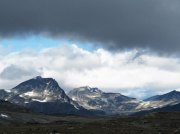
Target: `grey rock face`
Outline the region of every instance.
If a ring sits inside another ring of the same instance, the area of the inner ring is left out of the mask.
[[[63,89],[59,87],[58,83],[53,79],[51,78],[43,78],[39,76],[38,77],[31,79],[21,83],[15,87],[11,89],[11,93],[10,91],[9,93],[4,90],[0,90],[0,99],[8,101],[15,104],[27,107],[33,110],[38,112],[42,112],[48,114],[81,114],[88,112],[88,111],[80,106],[66,95]]]
[[[97,88],[91,88],[87,86],[85,87],[76,88],[69,92],[68,95],[70,97],[80,105],[86,108],[87,109],[92,109],[101,110],[107,113],[108,114],[119,114],[133,112],[136,106],[137,107],[139,103],[135,98],[131,98],[123,95],[119,93],[107,93],[103,92]]]

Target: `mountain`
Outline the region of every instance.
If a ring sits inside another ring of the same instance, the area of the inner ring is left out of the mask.
[[[36,76],[38,77],[26,81],[21,83],[12,89],[11,88],[11,92],[15,94],[15,95],[19,95],[19,97],[23,98],[23,102],[27,103],[36,101],[37,102],[53,102],[58,100],[59,101],[63,103],[72,103],[74,106],[78,106],[67,96],[62,88],[60,88],[58,84],[54,79],[50,78],[43,78],[39,76]],[[16,100],[14,103],[15,103],[18,101]],[[17,102],[20,103],[21,103],[21,101]]]
[[[9,93],[3,89],[0,89],[0,100],[4,100],[4,98],[6,98],[11,94]]]
[[[131,98],[123,95],[119,93],[106,93],[102,91],[97,88],[93,88],[86,86],[84,87],[76,88],[72,90],[68,93],[69,98],[70,97],[80,105],[87,109],[101,110],[107,113],[108,114],[119,114],[133,112],[136,106],[137,107],[139,104],[139,100],[138,102],[135,98]]]
[[[6,90],[0,90],[0,100],[4,100],[17,105],[25,107],[32,110],[36,112],[41,112],[47,114],[61,114],[96,115],[104,115],[105,113],[109,115],[116,114],[130,114],[139,111],[149,110],[153,110],[158,108],[162,108],[167,106],[171,106],[180,103],[180,92],[176,91],[172,91],[168,93],[161,95],[154,96],[142,101],[137,100],[137,99],[125,96],[119,93],[108,93],[104,92],[97,88],[92,88],[87,86],[73,89],[67,95],[64,91],[59,85],[53,78],[43,78],[39,76],[28,80],[21,83],[7,92]]]
[[[180,92],[175,90],[174,90],[170,92],[162,95],[157,95],[149,98],[144,101],[167,101],[171,100],[176,101],[180,101]]]
[[[180,103],[180,92],[175,90],[173,91],[172,91],[168,93],[162,95],[158,95],[150,97],[151,98],[146,99],[141,103],[140,104],[137,108],[138,109],[142,109],[140,110],[145,109],[154,109],[164,107],[170,105],[174,105]]]
[[[138,112],[131,114],[135,116],[140,116],[149,114],[149,113],[164,112],[180,112],[180,103],[177,104],[164,106],[164,107],[157,108],[148,110],[142,110]]]
[[[93,114],[96,112],[92,112],[87,110],[80,106],[75,102],[67,96],[63,89],[59,87],[58,83],[53,79],[51,78],[43,78],[39,76],[21,83],[15,87],[11,89],[11,92],[5,92],[7,91],[1,89],[0,94],[2,94],[1,99],[8,101],[15,104],[29,108],[35,111],[40,112],[47,114],[79,114],[84,115],[88,114]]]

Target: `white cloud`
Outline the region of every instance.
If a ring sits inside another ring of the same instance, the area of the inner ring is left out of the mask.
[[[13,53],[9,53],[4,56],[0,56],[0,88],[9,89],[21,82],[37,75],[41,75],[44,77],[52,77],[56,79],[59,83],[61,87],[66,89],[66,91],[76,87],[87,85],[94,87],[98,87],[104,91],[115,92],[121,92],[125,94],[140,98],[152,95],[152,94],[161,93],[172,90],[180,88],[180,64],[179,59],[170,57],[163,57],[146,53],[141,54],[138,50],[134,50],[123,52],[113,53],[103,49],[98,49],[92,52],[82,49],[75,45],[67,46],[62,46],[56,47],[43,49],[39,52],[28,51],[26,50],[19,52]]]

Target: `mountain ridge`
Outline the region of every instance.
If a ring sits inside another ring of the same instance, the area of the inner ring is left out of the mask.
[[[37,76],[37,77],[27,80],[19,84],[13,88],[8,93],[5,89],[0,90],[0,99],[3,100],[8,101],[14,104],[26,107],[33,110],[47,114],[68,114],[91,115],[103,115],[106,113],[107,115],[124,114],[131,114],[140,111],[147,110],[151,110],[168,106],[174,105],[180,103],[180,92],[174,90],[165,94],[153,96],[141,101],[134,98],[123,95],[119,93],[104,92],[96,87],[92,88],[88,86],[79,87],[72,90],[67,94],[65,92],[59,85],[55,79],[51,78],[42,78],[41,76]]]
[[[130,112],[134,108],[138,101],[134,98],[128,97],[123,95],[119,93],[106,93],[97,88],[91,88],[87,86],[83,86],[85,87],[76,88],[72,90],[68,93],[68,97],[69,96],[80,105],[86,108],[87,109],[96,109],[101,110],[107,113],[108,114],[120,114],[126,112],[124,111]],[[92,92],[93,91],[95,92]]]
[[[8,101],[12,103],[32,109],[37,112],[41,112],[47,114],[72,114],[89,115],[97,113],[95,111],[91,112],[80,106],[74,101],[70,98],[68,97],[64,91],[55,80],[56,79],[48,78],[43,78],[39,76],[36,77],[28,80],[27,80],[19,84],[10,90],[11,92],[8,93],[4,90],[0,91],[1,95],[1,99]]]

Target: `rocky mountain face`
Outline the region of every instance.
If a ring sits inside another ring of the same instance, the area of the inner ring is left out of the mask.
[[[6,98],[11,94],[9,93],[3,89],[0,89],[0,100],[5,100],[5,98]]]
[[[69,92],[68,95],[70,97],[80,105],[86,108],[87,109],[92,109],[101,110],[107,113],[108,114],[130,114],[136,112],[147,110],[151,110],[157,109],[168,106],[172,106],[180,103],[180,92],[178,91],[174,91],[161,95],[154,96],[142,101],[132,98],[125,96],[119,93],[107,93],[103,92],[97,88],[91,88],[87,86],[85,87],[76,88]]]
[[[145,100],[146,101],[178,101],[179,103],[180,99],[180,92],[175,90],[174,90],[170,92],[162,95],[159,95],[153,96]]]
[[[50,102],[59,101],[63,103],[71,103],[75,105],[76,107],[76,104],[65,94],[64,90],[60,88],[58,84],[54,79],[50,78],[43,78],[39,76],[38,77],[31,79],[22,83],[18,85],[12,89],[11,90],[12,93],[16,95],[17,95],[23,99],[23,101],[19,100],[15,100],[14,103],[28,103],[36,101],[37,102]],[[11,100],[12,102],[13,100],[13,99]],[[18,101],[20,102],[17,102]]]
[[[172,106],[180,104],[180,92],[174,91],[161,95],[154,96],[142,101],[129,97],[123,95],[119,93],[107,93],[102,91],[97,88],[92,88],[87,86],[73,89],[67,95],[54,79],[50,78],[43,78],[39,76],[32,79],[23,82],[13,88],[8,92],[5,90],[0,90],[0,100],[4,100],[16,105],[22,106],[37,112],[41,112],[47,114],[67,114],[90,115],[104,115],[105,113],[109,115],[118,114],[130,114],[136,112],[147,110],[154,111],[155,109],[159,109],[165,107]]]
[[[172,105],[167,105],[163,107],[159,107],[154,109],[144,110],[142,110],[138,112],[132,114],[132,115],[139,116],[146,115],[150,113],[163,112],[179,112],[180,110],[180,103]]]
[[[80,105],[87,109],[92,109],[101,110],[107,113],[108,114],[121,114],[125,113],[134,112],[135,108],[139,105],[139,101],[134,98],[131,98],[123,95],[119,93],[107,93],[103,92],[97,88],[91,88],[87,86],[85,87],[76,88],[69,92],[68,95],[70,97]]]
[[[164,107],[170,105],[174,105],[180,103],[180,92],[178,91],[174,91],[176,90],[172,91],[168,93],[162,95],[158,95],[150,97],[151,98],[146,99],[142,102],[140,104],[137,108],[137,109],[142,110],[154,109]]]
[[[80,106],[66,95],[63,89],[59,87],[58,83],[53,79],[51,78],[43,78],[39,76],[38,77],[31,79],[21,83],[15,87],[11,89],[11,92],[7,92],[4,90],[0,90],[0,99],[2,99],[18,105],[24,106],[38,112],[49,114],[90,114],[92,113]]]

